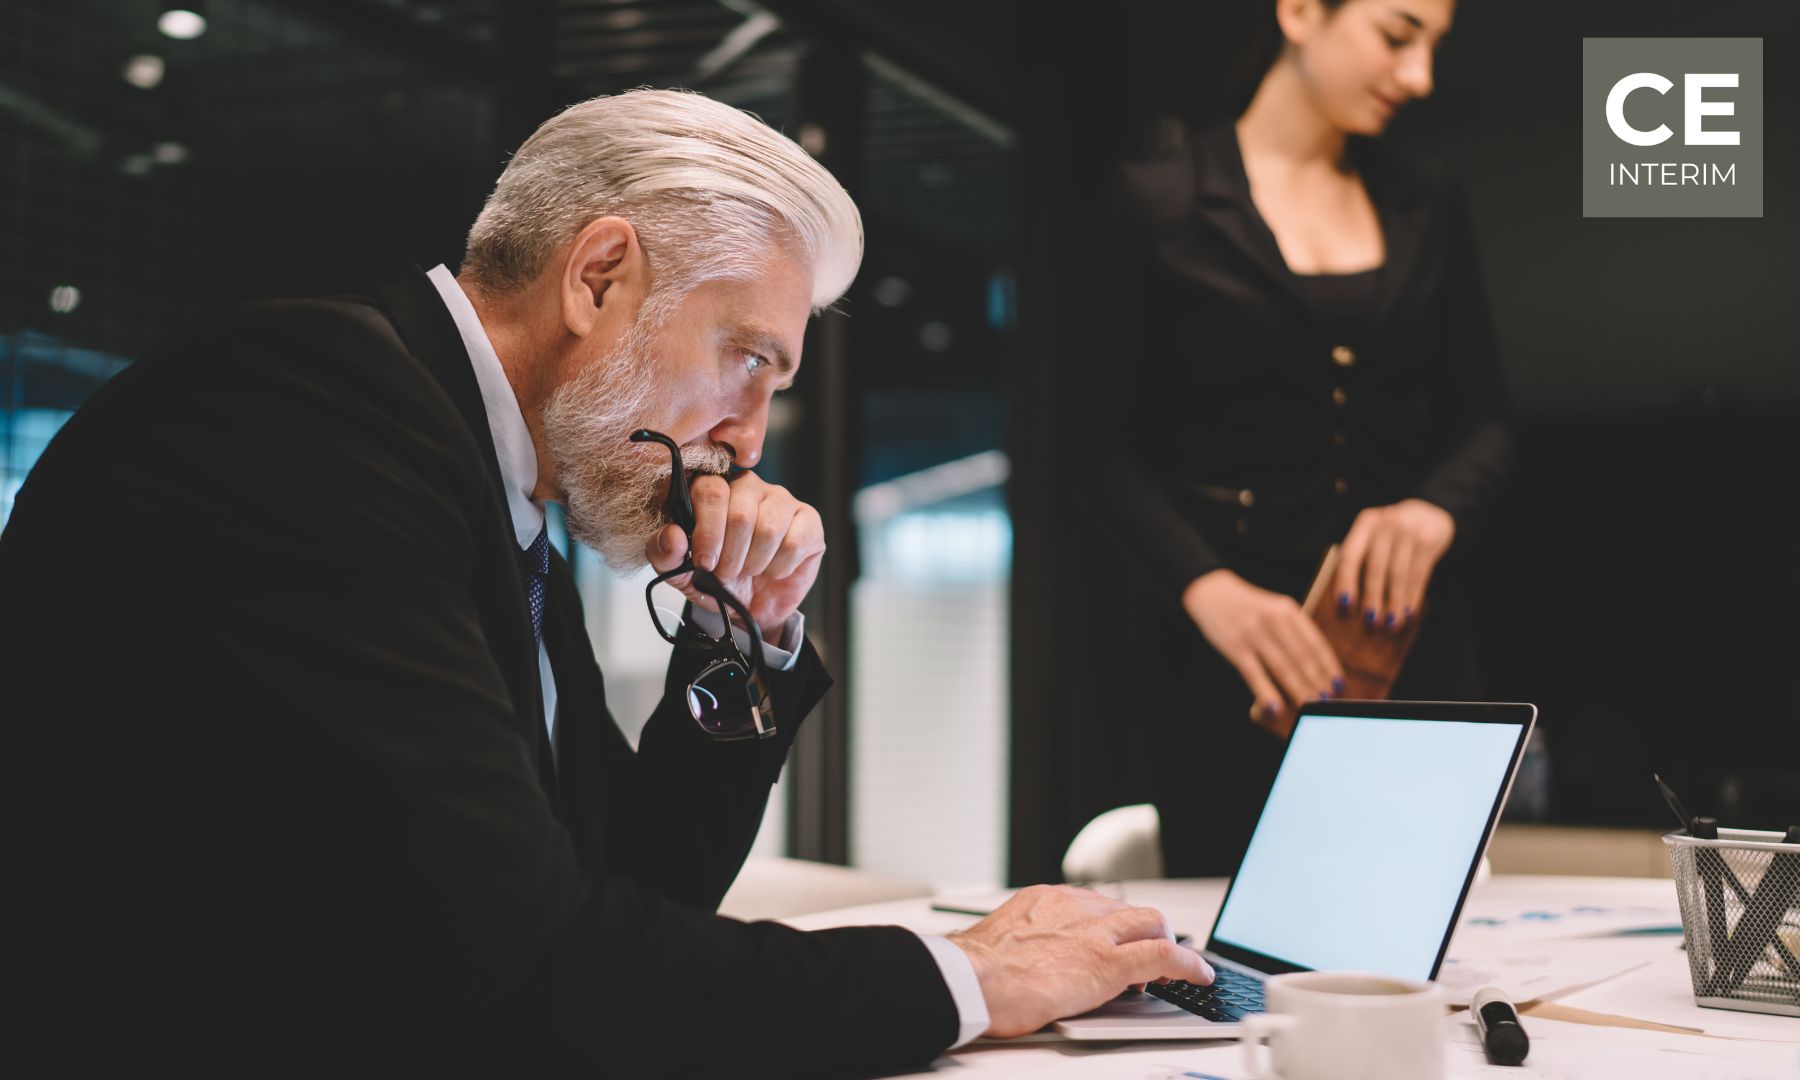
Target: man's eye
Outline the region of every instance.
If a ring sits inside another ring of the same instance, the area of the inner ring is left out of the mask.
[[[758,354],[744,353],[744,366],[747,373],[751,375],[769,363],[768,359]]]

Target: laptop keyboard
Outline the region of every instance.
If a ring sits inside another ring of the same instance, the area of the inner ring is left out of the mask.
[[[1178,980],[1165,984],[1149,983],[1145,988],[1147,993],[1209,1020],[1225,1023],[1235,1022],[1247,1015],[1265,1011],[1262,980],[1219,965],[1212,985],[1202,986]]]

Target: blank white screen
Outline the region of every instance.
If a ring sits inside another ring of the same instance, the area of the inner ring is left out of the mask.
[[[1364,970],[1419,979],[1428,978],[1469,870],[1485,837],[1486,822],[1506,776],[1523,724],[1430,721],[1308,716],[1297,728],[1212,937],[1311,969]]]

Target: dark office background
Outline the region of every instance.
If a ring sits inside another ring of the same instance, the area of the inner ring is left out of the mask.
[[[0,476],[6,498],[61,416],[173,326],[225,301],[259,295],[350,290],[384,267],[449,261],[511,147],[561,104],[638,85],[691,86],[750,109],[796,136],[812,124],[831,134],[822,155],[864,207],[870,255],[844,310],[814,328],[807,347],[812,376],[771,466],[849,529],[848,496],[864,485],[993,448],[1008,451],[1013,536],[1011,875],[1053,877],[1065,842],[1096,811],[1144,797],[1140,744],[1117,706],[1107,570],[1064,480],[1071,434],[1099,419],[1083,413],[1083,387],[1105,377],[1104,359],[1073,354],[1082,235],[1116,158],[1139,147],[1159,116],[1217,114],[1242,66],[1244,34],[1268,1],[1177,5],[1136,0],[1093,8],[935,0],[211,0],[205,35],[179,42],[158,33],[156,0],[0,0]],[[1800,726],[1788,666],[1800,651],[1800,571],[1791,538],[1800,373],[1791,309],[1800,292],[1795,8],[1762,2],[1473,3],[1440,53],[1438,94],[1401,117],[1390,136],[1432,149],[1458,167],[1468,188],[1524,440],[1514,484],[1479,550],[1483,655],[1491,696],[1539,702],[1549,747],[1552,821],[1663,825],[1647,774],[1657,767],[1722,818],[1784,826],[1800,803]],[[1583,220],[1578,183],[1580,39],[1585,36],[1752,36],[1765,39],[1765,217],[1751,220]],[[791,770],[791,853],[845,859],[846,746],[855,729],[840,693],[815,720]],[[835,542],[813,629],[842,652],[854,545]]]

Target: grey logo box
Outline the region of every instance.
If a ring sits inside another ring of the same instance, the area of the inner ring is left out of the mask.
[[[1583,126],[1582,183],[1584,217],[1763,217],[1763,67],[1761,38],[1587,38],[1583,40],[1582,122]],[[1666,125],[1668,137],[1654,145],[1635,145],[1618,135],[1608,117],[1608,100],[1621,80],[1643,72],[1668,83],[1666,93],[1655,79],[1622,93],[1621,120],[1639,132],[1657,132]],[[1731,132],[1738,133],[1737,146],[1689,141]],[[1702,109],[1714,111],[1693,118],[1688,117],[1690,94],[1697,94]],[[1700,85],[1719,75],[1736,75],[1737,86]]]

